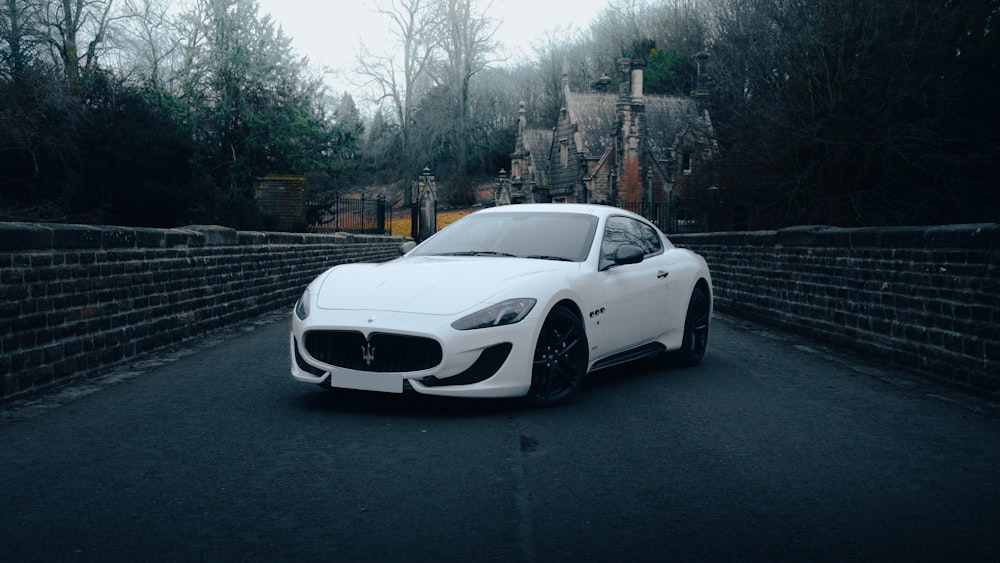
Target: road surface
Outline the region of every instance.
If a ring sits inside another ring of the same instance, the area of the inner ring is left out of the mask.
[[[288,317],[283,312],[111,371],[95,382],[4,405],[0,422],[0,559],[7,561],[749,561],[996,561],[1000,549],[1000,411],[994,403],[818,347],[815,343],[725,316],[714,317],[708,355],[698,368],[677,369],[646,362],[594,375],[576,401],[564,407],[531,410],[510,401],[477,401],[326,391],[290,380],[287,367]]]

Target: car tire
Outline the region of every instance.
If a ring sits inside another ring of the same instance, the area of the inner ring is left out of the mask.
[[[685,319],[682,347],[669,355],[670,362],[678,366],[691,367],[698,365],[702,360],[707,348],[710,320],[710,304],[708,296],[702,288],[696,287],[692,293]]]
[[[533,357],[531,386],[525,398],[531,406],[548,406],[564,403],[579,390],[585,380],[589,353],[585,329],[579,317],[572,311],[565,307],[557,306],[549,314],[542,326]]]

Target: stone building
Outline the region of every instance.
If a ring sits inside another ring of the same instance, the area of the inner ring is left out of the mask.
[[[595,92],[573,93],[564,74],[559,117],[553,128],[548,130],[527,129],[524,104],[520,106],[518,131],[511,159],[511,202],[592,202],[622,205],[660,203],[675,198],[699,198],[712,185],[704,167],[717,151],[714,133],[707,105],[707,93],[699,76],[698,84],[691,96],[643,95],[644,60],[639,59],[619,59],[618,70],[620,76],[618,92],[608,92],[611,78],[606,75],[595,83]]]

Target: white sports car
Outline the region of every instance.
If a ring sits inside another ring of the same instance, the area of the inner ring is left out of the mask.
[[[615,207],[571,204],[530,204],[495,207],[472,213],[419,244],[405,243],[401,258],[378,264],[347,264],[331,268],[311,282],[293,309],[290,340],[291,374],[296,380],[330,387],[400,393],[407,389],[426,394],[466,397],[523,397],[535,404],[552,404],[566,400],[580,388],[589,372],[659,353],[680,365],[698,365],[706,350],[712,304],[712,283],[705,259],[689,250],[674,247],[656,227],[641,217]]]

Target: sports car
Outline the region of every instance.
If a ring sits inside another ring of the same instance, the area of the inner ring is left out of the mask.
[[[296,380],[328,387],[399,393],[406,392],[461,397],[521,397],[536,405],[557,404],[575,395],[589,373],[654,354],[679,365],[693,366],[701,362],[706,350],[712,306],[712,283],[706,260],[690,250],[675,247],[661,231],[641,216],[613,207],[601,205],[543,203],[491,207],[468,215],[418,244],[404,243],[401,257],[382,263],[338,265],[312,280],[293,308],[290,339],[291,375]]]

